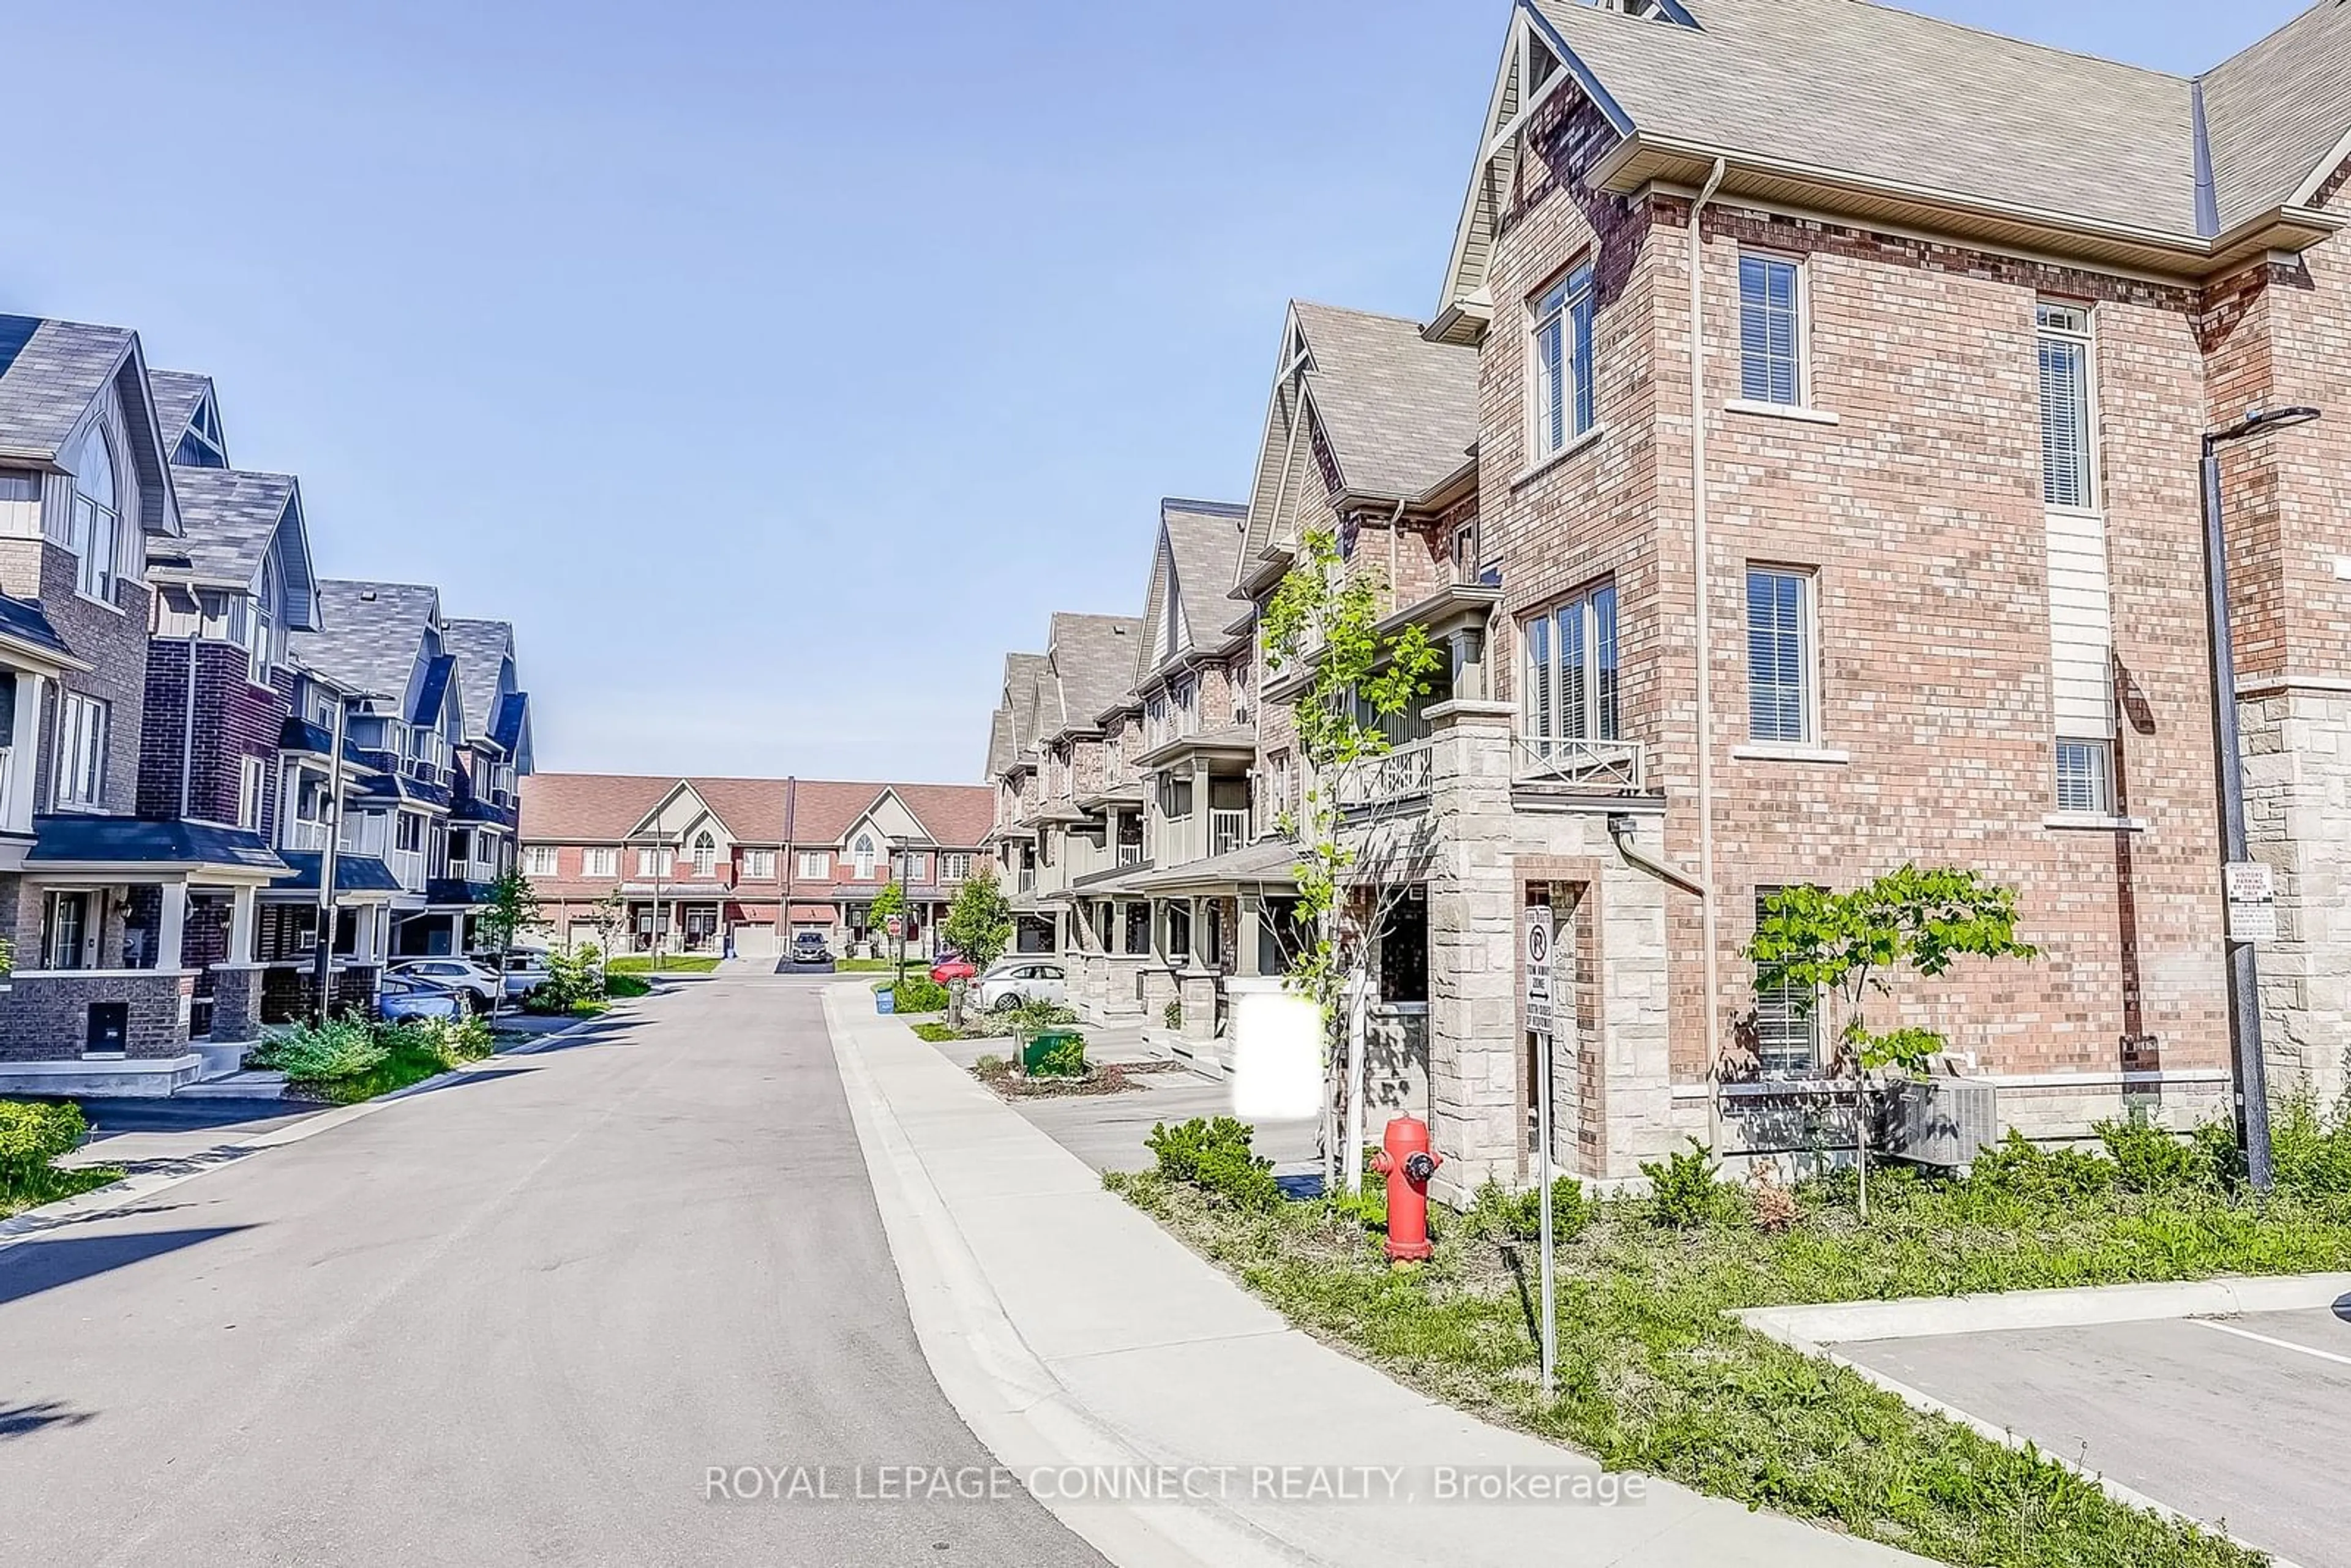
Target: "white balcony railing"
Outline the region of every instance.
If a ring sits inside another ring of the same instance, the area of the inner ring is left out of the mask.
[[[1424,799],[1430,793],[1434,742],[1425,739],[1402,745],[1377,756],[1360,759],[1341,771],[1336,780],[1335,800],[1341,810],[1363,810]]]
[[[1117,845],[1116,862],[1120,867],[1142,864],[1144,857],[1142,843],[1138,841],[1123,841]]]
[[[326,848],[329,837],[328,823],[292,817],[284,824],[284,848],[298,852],[321,852]]]
[[[1639,742],[1579,737],[1531,737],[1522,735],[1516,737],[1513,771],[1516,783],[1615,792],[1641,790],[1645,786],[1645,752]]]
[[[427,876],[425,853],[419,850],[394,850],[388,858],[390,869],[402,889],[411,892],[423,891]]]
[[[1208,814],[1209,836],[1209,853],[1213,855],[1228,853],[1242,847],[1249,840],[1249,811],[1245,809],[1212,809]]]
[[[1030,894],[1035,892],[1037,878],[1035,867],[1024,866],[1018,871],[1017,890],[1020,894]]]

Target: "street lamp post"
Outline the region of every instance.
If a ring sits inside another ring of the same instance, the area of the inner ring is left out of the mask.
[[[2316,408],[2297,406],[2250,413],[2235,425],[2202,436],[2200,473],[2216,748],[2224,861],[2232,865],[2249,860],[2233,644],[2231,624],[2219,448],[2227,443],[2304,423],[2320,417]],[[2223,937],[2228,958],[2231,1045],[2235,1076],[2240,1141],[2246,1155],[2248,1178],[2256,1190],[2267,1191],[2273,1183],[2273,1166],[2255,947],[2231,933]]]

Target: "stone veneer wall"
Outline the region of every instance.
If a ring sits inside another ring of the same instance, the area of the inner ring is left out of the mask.
[[[120,1002],[129,1005],[124,1056],[133,1059],[167,1059],[184,1054],[188,1048],[187,1024],[180,1010],[182,974],[176,970],[141,973],[94,973],[88,975],[17,976],[0,998],[0,1061],[74,1060],[84,1055],[89,1034],[89,1011],[92,1004]]]
[[[2287,688],[2248,698],[2241,706],[2249,842],[2253,855],[2276,868],[2281,939],[2260,946],[2257,956],[2264,1049],[2273,1097],[2305,1083],[2329,1104],[2346,1090],[2346,1036],[2351,1030],[2351,693]]]

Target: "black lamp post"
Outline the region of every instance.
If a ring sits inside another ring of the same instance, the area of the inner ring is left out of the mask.
[[[2295,406],[2251,412],[2237,424],[2202,435],[2200,470],[2218,774],[2224,861],[2232,865],[2249,860],[2241,765],[2235,666],[2231,624],[2219,447],[2231,442],[2304,423],[2321,417],[2316,407]],[[2224,940],[2228,957],[2231,1041],[2235,1075],[2240,1140],[2246,1155],[2249,1180],[2257,1190],[2267,1191],[2273,1183],[2273,1165],[2254,945],[2231,934]]]

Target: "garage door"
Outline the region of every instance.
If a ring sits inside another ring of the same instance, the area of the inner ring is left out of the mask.
[[[737,955],[746,957],[775,957],[778,953],[774,925],[770,924],[745,924],[735,925],[733,932]]]
[[[575,922],[569,925],[568,936],[568,946],[573,949],[590,946],[602,946],[601,934],[593,923]]]

